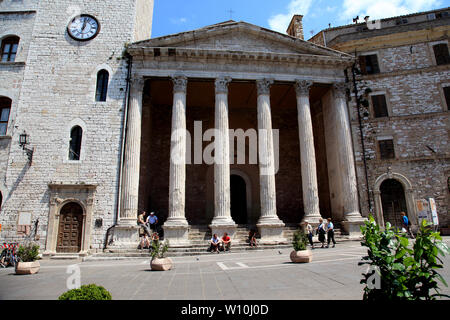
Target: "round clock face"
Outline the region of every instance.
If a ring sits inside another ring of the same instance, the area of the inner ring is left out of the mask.
[[[76,17],[72,19],[67,28],[68,33],[73,39],[81,41],[85,41],[93,39],[100,31],[100,27],[99,23],[95,17],[85,14]]]

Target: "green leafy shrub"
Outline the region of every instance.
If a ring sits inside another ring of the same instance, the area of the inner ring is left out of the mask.
[[[17,256],[20,262],[31,262],[35,261],[39,259],[38,254],[39,256],[39,245],[34,244],[30,243],[28,243],[24,245],[20,245],[17,252]]]
[[[362,246],[368,247],[368,255],[363,257],[359,265],[367,264],[373,267],[378,276],[379,282],[379,288],[374,288],[370,285],[374,275],[372,271],[363,274],[363,278],[360,283],[365,284],[363,300],[432,300],[446,295],[440,294],[437,279],[446,286],[446,282],[436,270],[443,268],[443,263],[439,256],[449,253],[449,249],[443,241],[438,232],[433,232],[427,222],[423,220],[412,249],[409,245],[409,240],[404,235],[387,223],[385,230],[381,230],[371,215],[368,221],[361,228],[363,236]]]
[[[61,295],[57,300],[112,300],[112,296],[104,287],[93,284],[83,285],[78,289],[73,289],[66,292]]]
[[[161,244],[162,243],[158,240],[156,241],[152,241],[152,248],[151,252],[152,260],[156,258],[163,258],[169,247],[169,242],[167,239],[162,246]]]
[[[308,239],[306,234],[304,232],[300,231],[294,233],[292,245],[293,245],[295,251],[297,251],[306,250],[307,248]]]

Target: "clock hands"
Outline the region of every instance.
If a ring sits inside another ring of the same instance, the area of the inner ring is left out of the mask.
[[[84,19],[84,22],[81,29],[81,32],[83,32],[85,28],[87,23],[86,19]]]

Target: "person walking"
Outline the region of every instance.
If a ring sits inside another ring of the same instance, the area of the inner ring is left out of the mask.
[[[314,249],[313,236],[313,229],[311,225],[306,221],[305,224],[305,228],[307,232],[308,239],[312,249]]]
[[[148,226],[146,225],[145,220],[145,211],[142,211],[138,216],[137,222],[140,227],[143,228],[148,237],[151,237],[151,232]]]
[[[158,232],[157,228],[158,220],[158,219],[154,212],[151,212],[147,219],[147,224],[149,225],[150,229],[154,231],[154,232]]]
[[[401,213],[402,217],[402,232],[404,228],[404,233],[410,234],[409,235],[413,240],[414,238],[414,237],[412,233],[411,228],[410,229],[411,224],[405,212],[402,211]]]
[[[333,243],[333,248],[335,247],[336,243],[335,239],[334,238],[334,226],[332,222],[331,223],[331,218],[328,218],[327,221],[327,248],[329,247],[331,239]]]
[[[326,229],[326,225],[324,223],[322,218],[319,218],[319,225],[316,231],[316,234],[318,234],[318,239],[322,244],[321,248],[324,248],[325,240]]]

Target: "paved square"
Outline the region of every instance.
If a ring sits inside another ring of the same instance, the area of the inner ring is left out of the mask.
[[[174,300],[281,300],[317,299],[331,300],[362,299],[363,286],[358,283],[367,267],[357,265],[366,252],[366,248],[361,247],[359,242],[343,242],[332,248],[325,249],[318,248],[313,251],[313,261],[308,264],[292,264],[289,257],[291,249],[273,250],[258,250],[235,253],[225,253],[173,258],[174,267],[171,271],[162,272],[150,271],[149,259],[90,261],[89,262],[52,260],[41,260],[41,268],[38,274],[26,276],[15,275],[12,268],[0,269],[0,300],[19,299],[45,299],[54,300],[67,289],[67,284],[73,277],[73,270],[79,267],[82,284],[94,283],[103,286],[110,291],[114,300],[146,300],[151,299]],[[448,283],[450,283],[450,256],[445,256],[444,261],[445,268],[440,272]],[[450,289],[442,286],[443,293],[450,294]],[[445,242],[450,242],[448,237]]]

